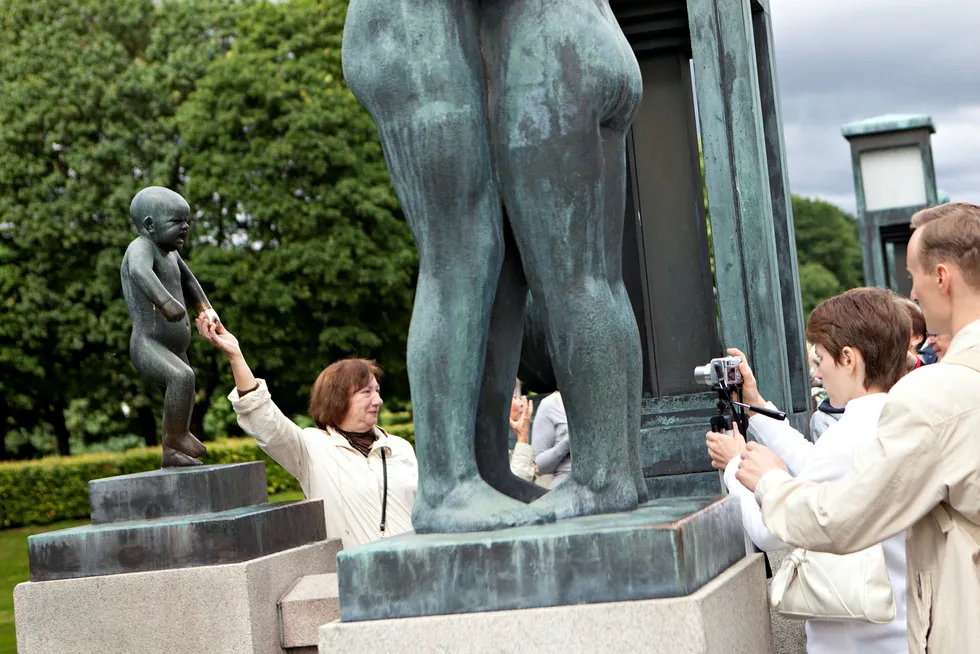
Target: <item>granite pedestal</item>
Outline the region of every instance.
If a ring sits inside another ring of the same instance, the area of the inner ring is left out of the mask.
[[[345,622],[675,597],[692,594],[746,555],[737,497],[713,497],[656,500],[632,512],[575,518],[552,524],[464,534],[404,535],[341,552],[337,557],[341,618]]]
[[[139,653],[180,654],[244,653],[253,654],[283,654],[280,637],[277,601],[304,575],[332,573],[340,540],[331,540],[305,545],[241,563],[18,584],[14,591],[18,654],[132,654]]]
[[[268,503],[264,462],[177,468],[92,481],[89,485],[93,524],[32,536],[27,539],[31,582],[18,585],[14,593],[18,652],[250,652],[254,653],[281,652],[277,603],[301,576],[333,573],[340,540],[327,541],[322,500]]]
[[[691,595],[675,598],[540,608],[354,622],[335,622],[322,626],[319,631],[319,654],[399,654],[405,652],[424,654],[434,652],[460,654],[531,652],[538,654],[593,654],[601,652],[647,652],[651,654],[771,654],[772,647],[764,567],[761,555],[754,554],[740,560]]]
[[[282,646],[292,651],[300,651],[304,648],[311,648],[315,651],[318,641],[318,628],[322,625],[340,619],[337,574],[311,574],[300,578],[292,588],[284,594],[279,603],[279,620]]]

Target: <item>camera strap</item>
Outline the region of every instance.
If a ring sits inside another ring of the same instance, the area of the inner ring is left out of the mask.
[[[388,477],[387,473],[385,449],[384,447],[381,448],[381,455],[383,471],[383,494],[381,511],[380,532],[384,533],[386,526],[386,510],[388,490]]]

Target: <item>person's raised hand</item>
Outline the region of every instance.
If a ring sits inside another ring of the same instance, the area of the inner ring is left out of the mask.
[[[746,450],[746,441],[735,424],[732,435],[716,432],[707,432],[706,437],[706,443],[711,459],[713,468],[724,471],[731,460],[744,454]]]
[[[203,312],[198,314],[195,320],[195,324],[198,331],[201,336],[210,341],[209,334],[209,329],[211,322]]]
[[[220,321],[216,322],[211,322],[207,316],[202,313],[197,318],[196,322],[199,332],[217,349],[230,359],[241,355],[241,351],[239,343],[236,337],[229,331],[224,326]]]
[[[764,475],[771,471],[781,469],[788,472],[788,468],[781,458],[768,448],[756,442],[749,442],[742,458],[736,477],[741,484],[754,493],[759,481]]]
[[[512,394],[509,420],[512,422],[517,421],[526,405],[526,397],[519,393],[516,387],[514,393]]]
[[[759,406],[764,406],[765,402],[759,391],[757,381],[752,370],[747,361],[746,355],[740,350],[736,348],[728,348],[727,352],[729,356],[736,356],[742,359],[738,369],[743,378],[742,391],[743,401],[748,404]]]
[[[511,414],[510,425],[517,435],[517,442],[524,443],[529,443],[529,438],[530,418],[533,411],[533,401],[528,400],[526,396],[521,396],[519,401],[513,403],[519,405],[517,419],[513,417],[515,412],[513,408]]]
[[[216,311],[212,308],[208,308],[203,311],[199,312],[195,320],[195,324],[200,334],[207,339],[208,338],[207,327],[213,324],[220,323],[220,319]]]

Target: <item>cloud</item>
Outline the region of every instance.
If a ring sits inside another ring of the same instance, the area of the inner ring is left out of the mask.
[[[823,198],[854,212],[854,189],[848,144],[839,132],[844,123],[887,113],[923,113],[931,115],[938,131],[932,139],[938,186],[950,193],[953,199],[980,200],[980,41],[975,34],[980,21],[980,3],[975,0],[816,0],[770,0],[791,188],[794,192]]]

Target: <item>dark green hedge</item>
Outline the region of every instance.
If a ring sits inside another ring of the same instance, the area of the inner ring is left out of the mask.
[[[0,464],[0,528],[47,524],[61,520],[87,518],[89,513],[87,484],[90,480],[119,475],[150,471],[160,468],[160,448],[142,448],[121,453],[90,454],[68,457],[54,457],[38,460]],[[265,462],[268,490],[269,494],[300,490],[298,482],[259,448],[251,438],[208,442],[208,453],[201,460],[207,464],[222,464],[260,460]],[[385,427],[389,433],[413,440],[413,426],[409,424]]]

